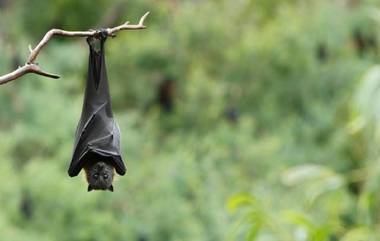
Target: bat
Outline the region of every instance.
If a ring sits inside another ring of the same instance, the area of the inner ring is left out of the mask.
[[[67,173],[71,177],[77,176],[83,168],[85,172],[88,185],[88,191],[97,190],[106,190],[113,191],[113,181],[115,172],[122,176],[126,173],[126,167],[121,156],[120,143],[120,129],[113,116],[110,97],[106,67],[104,49],[104,44],[108,33],[103,30],[96,36],[88,37],[87,41],[90,50],[89,61],[85,92],[81,117],[76,130],[74,149],[70,165]]]

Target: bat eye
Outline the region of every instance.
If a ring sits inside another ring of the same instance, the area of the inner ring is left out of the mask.
[[[104,174],[103,176],[105,180],[106,179],[108,178],[108,174]]]
[[[95,173],[94,175],[93,173],[93,178],[97,179],[99,176],[99,174]]]

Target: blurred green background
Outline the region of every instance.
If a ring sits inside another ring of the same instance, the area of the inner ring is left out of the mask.
[[[28,54],[28,43],[35,45],[51,27],[74,30],[116,26],[128,20],[134,23],[147,11],[152,12],[146,20],[147,30],[120,32],[106,43],[108,72],[115,115],[122,132],[122,147],[128,168],[127,175],[116,180],[114,192],[87,192],[85,177],[69,178],[66,172],[71,158],[75,130],[81,111],[89,50],[83,38],[53,37],[37,59],[44,70],[62,75],[62,79],[54,80],[30,74],[0,87],[0,240],[13,241],[108,241],[210,241],[233,240],[286,241],[380,241],[380,72],[379,58],[380,2],[376,0],[222,0],[215,1],[181,0],[154,1],[150,0],[80,0],[18,0],[0,0],[0,74],[7,73],[24,63]]]

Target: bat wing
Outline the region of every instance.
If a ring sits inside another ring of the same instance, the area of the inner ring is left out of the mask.
[[[104,118],[104,111],[100,110],[92,115],[92,116],[83,127],[83,129],[76,131],[78,133],[73,155],[68,172],[69,176],[77,176],[83,167],[85,161],[96,161],[104,159],[110,160],[115,168],[116,172],[120,175],[124,175],[126,172],[126,168],[122,159],[120,151],[120,132],[117,123],[111,118]],[[87,158],[91,155],[91,159]]]

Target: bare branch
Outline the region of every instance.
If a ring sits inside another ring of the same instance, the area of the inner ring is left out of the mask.
[[[16,79],[28,73],[33,73],[48,77],[58,79],[56,78],[60,78],[60,76],[54,74],[48,73],[42,70],[38,65],[34,64],[25,64],[24,66],[20,67],[12,72],[4,75],[2,76],[0,76],[0,84],[4,84],[11,81]]]
[[[28,73],[33,73],[52,78],[59,78],[60,76],[53,74],[45,72],[35,63],[36,58],[42,49],[54,35],[66,36],[71,37],[84,37],[93,36],[99,34],[100,30],[78,31],[69,31],[58,29],[52,29],[47,32],[43,38],[37,45],[34,49],[29,45],[30,54],[25,65],[10,73],[0,76],[0,85],[7,83],[20,77]],[[107,28],[106,30],[108,35],[114,37],[116,32],[123,30],[130,30],[145,29],[144,21],[150,12],[146,12],[140,19],[138,24],[129,24],[128,21],[121,25],[113,28]]]
[[[34,64],[31,64],[29,65],[31,70],[29,71],[32,73],[33,73],[47,77],[51,78],[56,79],[60,78],[60,76],[55,74],[49,73],[42,70],[38,65]]]
[[[149,11],[147,12],[140,18],[139,25],[144,26],[144,22],[146,18],[149,14],[150,12]]]

